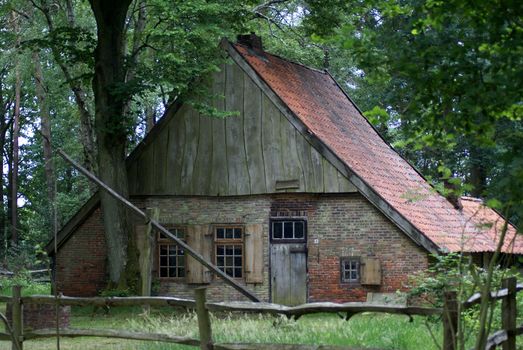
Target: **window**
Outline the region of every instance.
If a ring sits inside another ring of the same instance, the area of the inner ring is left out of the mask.
[[[243,242],[244,236],[243,231],[243,227],[235,226],[215,226],[215,252],[216,266],[221,270],[231,277],[236,278],[243,278],[243,261],[244,255]]]
[[[303,220],[276,220],[271,220],[271,241],[276,242],[305,242],[306,236],[306,222]]]
[[[359,283],[360,279],[360,261],[359,257],[343,257],[340,259],[341,267],[341,282],[348,283]]]
[[[163,234],[159,232],[158,239],[158,253],[159,251],[158,269],[160,278],[181,278],[185,277],[185,259],[184,250],[175,243],[174,241]],[[185,228],[172,228],[168,230],[179,238],[185,241],[185,235],[186,233]]]

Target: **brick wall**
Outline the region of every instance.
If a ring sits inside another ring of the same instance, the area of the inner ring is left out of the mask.
[[[97,208],[58,251],[55,270],[57,281],[58,291],[68,296],[92,296],[97,295],[99,291],[105,287],[106,283],[106,246],[100,209]]]
[[[56,327],[56,309],[55,305],[47,304],[23,304],[23,313],[22,320],[24,331],[27,331],[43,329],[50,329]],[[60,306],[59,311],[59,322],[60,328],[68,328],[70,325],[71,306]],[[8,303],[6,306],[6,317],[10,325],[12,326],[12,304]]]
[[[331,194],[327,195],[294,194],[231,197],[154,197],[143,200],[140,207],[160,207],[160,222],[169,225],[256,223],[263,224],[264,248],[264,284],[247,286],[263,300],[269,301],[269,217],[307,216],[308,228],[308,247],[309,301],[320,301],[327,300],[340,302],[365,300],[367,292],[387,293],[405,289],[403,285],[408,275],[427,267],[427,254],[359,194]],[[80,230],[60,249],[58,263],[58,277],[62,291],[67,295],[93,295],[105,285],[105,247],[99,209],[78,229]],[[340,283],[340,256],[373,257],[379,259],[382,267],[382,284],[378,286],[362,286],[358,284]],[[158,293],[192,298],[194,285],[187,285],[181,281],[155,279]],[[246,299],[236,291],[215,279],[209,286],[208,294],[209,300]]]
[[[361,195],[350,195],[344,196],[335,195],[322,197],[318,201],[316,210],[310,212],[308,217],[309,249],[308,263],[309,281],[309,301],[323,301],[327,300],[339,302],[358,301],[364,301],[368,292],[388,293],[398,290],[405,290],[404,285],[409,275],[422,269],[426,269],[428,265],[427,253],[421,248],[416,245],[402,232]],[[340,268],[340,256],[372,257],[380,260],[382,271],[382,283],[378,286],[364,286],[357,284],[341,283]]]

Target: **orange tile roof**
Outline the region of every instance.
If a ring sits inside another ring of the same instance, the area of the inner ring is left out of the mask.
[[[482,233],[488,237],[491,242],[499,242],[499,238],[506,220],[496,211],[484,205],[483,201],[481,199],[469,197],[461,197],[461,202],[463,206],[463,213],[467,216],[474,226],[480,229]],[[512,224],[508,223],[506,234],[503,244],[502,251],[506,253],[521,253],[523,250],[523,236],[517,234],[517,230]]]
[[[239,44],[233,44],[234,48],[300,120],[304,123],[311,133],[317,137],[382,198],[424,235],[443,250],[474,252],[495,251],[495,232],[477,224],[475,216],[471,216],[470,204],[463,212],[458,210],[431,187],[423,177],[382,138],[328,73],[309,68],[299,64],[290,62],[277,56],[249,48]],[[485,218],[497,221],[502,219],[497,213],[489,211]],[[523,239],[519,239],[514,249],[515,253],[523,253]]]

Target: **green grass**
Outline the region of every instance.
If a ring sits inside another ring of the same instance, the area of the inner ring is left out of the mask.
[[[388,349],[428,349],[437,349],[424,323],[424,317],[415,317],[412,322],[405,316],[363,313],[355,316],[348,321],[341,320],[337,315],[325,314],[303,316],[297,322],[280,317],[253,315],[228,314],[212,315],[213,339],[217,342],[273,343],[326,344]],[[93,314],[93,308],[73,308],[72,328],[107,328],[163,333],[198,338],[197,320],[195,314],[167,309],[152,309],[150,313],[144,314],[140,308],[114,308],[107,314],[100,310]],[[61,349],[121,349],[144,350],[180,349],[194,349],[196,348],[163,343],[159,343],[99,338],[77,338],[75,339],[61,339]],[[56,339],[47,339],[24,342],[24,350],[37,350],[56,349]],[[0,349],[10,349],[9,342],[0,342]],[[441,339],[441,329],[437,326],[434,332],[437,339]]]
[[[41,283],[33,282],[26,285],[22,288],[22,296],[27,296],[39,294],[42,295],[51,295],[51,285],[48,283]],[[4,279],[0,279],[1,283],[0,284],[0,295],[7,296],[12,296],[12,283],[8,280]]]

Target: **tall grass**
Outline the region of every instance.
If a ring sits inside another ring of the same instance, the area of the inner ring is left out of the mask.
[[[348,322],[333,314],[306,315],[296,321],[284,318],[264,315],[235,314],[211,314],[214,341],[222,343],[269,343],[338,345],[386,349],[425,350],[437,349],[425,324],[425,317],[414,317],[411,323],[406,316],[365,313],[355,315]],[[74,307],[72,311],[71,328],[81,328],[124,329],[145,332],[161,333],[198,338],[197,318],[193,312],[184,312],[171,308],[152,309],[150,313],[144,313],[140,307],[112,308],[107,315],[102,309],[94,311],[92,307]],[[62,350],[75,349],[143,350],[196,349],[192,347],[171,344],[102,338],[61,339]],[[56,339],[46,339],[24,343],[24,350],[47,350],[56,349]],[[440,322],[432,324],[434,335],[438,340],[442,339]],[[10,343],[0,341],[0,350],[10,349]]]
[[[295,344],[320,344],[354,346],[375,348],[394,349],[438,349],[424,323],[424,319],[416,317],[411,323],[406,316],[366,314],[357,315],[348,321],[344,321],[336,315],[326,314],[304,316],[297,321],[289,320],[285,318],[259,315],[237,315],[228,314],[212,317],[213,338],[215,342],[226,343],[272,343]],[[181,316],[153,316],[139,321],[135,319],[128,322],[129,328],[145,331],[188,336],[198,338],[197,320],[195,314],[186,314]],[[168,344],[144,344],[136,349],[145,350],[184,349],[187,347],[174,347]],[[441,330],[438,325],[433,331],[439,340],[441,337]]]

